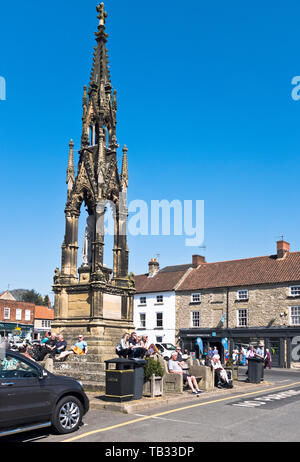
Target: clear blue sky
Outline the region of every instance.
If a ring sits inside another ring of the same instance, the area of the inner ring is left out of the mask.
[[[205,200],[205,255],[209,262],[270,254],[275,252],[275,243],[281,234],[291,243],[291,251],[300,250],[299,213],[300,102],[291,98],[292,78],[300,74],[299,0],[244,0],[217,0],[210,2],[200,0],[147,2],[139,0],[106,0],[105,5],[108,12],[107,27],[112,83],[118,91],[118,142],[129,147],[129,199]],[[46,2],[30,0],[1,3],[1,49],[0,74],[7,82],[7,100],[0,103],[1,197],[2,225],[0,231],[1,260],[0,269],[0,288],[34,288],[44,295],[50,291],[55,267],[60,266],[61,246],[64,235],[64,209],[66,198],[66,172],[69,139],[74,138],[76,150],[80,148],[83,85],[88,84],[97,23],[96,0],[65,0]],[[203,253],[202,249],[185,247],[183,237],[129,237],[130,270],[136,273],[146,272],[149,259],[159,253],[162,266],[189,262],[193,253]]]

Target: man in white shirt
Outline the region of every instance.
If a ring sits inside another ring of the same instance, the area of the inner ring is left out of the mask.
[[[201,392],[198,387],[197,381],[195,377],[188,374],[184,372],[180,363],[178,363],[178,356],[177,352],[174,352],[171,356],[171,357],[168,363],[169,372],[172,373],[182,374],[184,383],[187,382],[192,391],[193,394],[198,395],[201,393]]]

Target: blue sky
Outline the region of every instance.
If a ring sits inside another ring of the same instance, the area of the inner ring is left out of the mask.
[[[291,244],[291,251],[300,250],[299,213],[300,102],[292,99],[292,77],[300,75],[299,26],[300,3],[294,0],[284,3],[280,0],[222,1],[206,2],[197,0],[152,2],[108,0],[104,3],[108,12],[107,27],[112,83],[118,92],[118,140],[120,145],[127,144],[129,151],[129,200],[205,200],[205,254],[208,262],[272,254],[281,233]],[[0,101],[1,203],[2,225],[0,231],[1,260],[0,271],[0,288],[34,288],[43,294],[50,293],[55,266],[60,266],[61,246],[64,235],[64,209],[66,198],[66,172],[69,140],[73,137],[76,149],[80,148],[83,85],[89,82],[97,19],[95,0],[54,0],[50,3],[29,0],[1,4],[1,48],[0,75],[6,79],[7,101]],[[129,237],[130,270],[136,273],[146,272],[148,260],[159,253],[161,266],[190,262],[193,253],[203,253],[203,249],[185,246],[185,237]]]

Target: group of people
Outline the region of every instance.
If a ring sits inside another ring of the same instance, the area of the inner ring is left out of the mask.
[[[255,349],[253,345],[249,346],[248,352],[246,354],[246,359],[251,358],[260,358],[264,363],[264,368],[268,368],[271,369],[272,365],[272,359],[271,354],[268,348],[267,348],[265,354],[263,349],[263,345],[260,345]]]
[[[56,361],[66,360],[66,358],[72,354],[82,355],[86,355],[88,351],[88,347],[87,343],[84,339],[83,335],[79,335],[77,340],[73,346],[69,349],[67,349],[67,343],[65,339],[63,334],[56,335],[56,333],[52,332],[47,332],[39,345],[37,345],[33,348],[26,348],[22,353],[33,359],[37,361],[43,361],[47,355]]]
[[[146,335],[141,337],[137,336],[136,332],[134,332],[130,335],[129,333],[125,333],[118,344],[116,349],[116,353],[120,358],[137,359],[142,359],[151,356],[155,354],[159,354],[157,347],[153,343],[149,344],[148,336]]]

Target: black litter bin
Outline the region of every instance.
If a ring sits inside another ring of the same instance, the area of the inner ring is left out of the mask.
[[[109,401],[120,402],[142,399],[143,394],[144,374],[144,367],[146,360],[138,359],[129,360],[129,359],[118,358],[105,361],[106,365],[106,391],[105,400]]]
[[[118,358],[105,361],[106,367],[106,392],[105,399],[111,401],[118,402],[129,401],[133,399],[134,395],[134,374],[133,361],[121,358]]]
[[[248,381],[251,383],[260,383],[263,379],[264,374],[263,365],[263,360],[259,358],[248,358]]]

